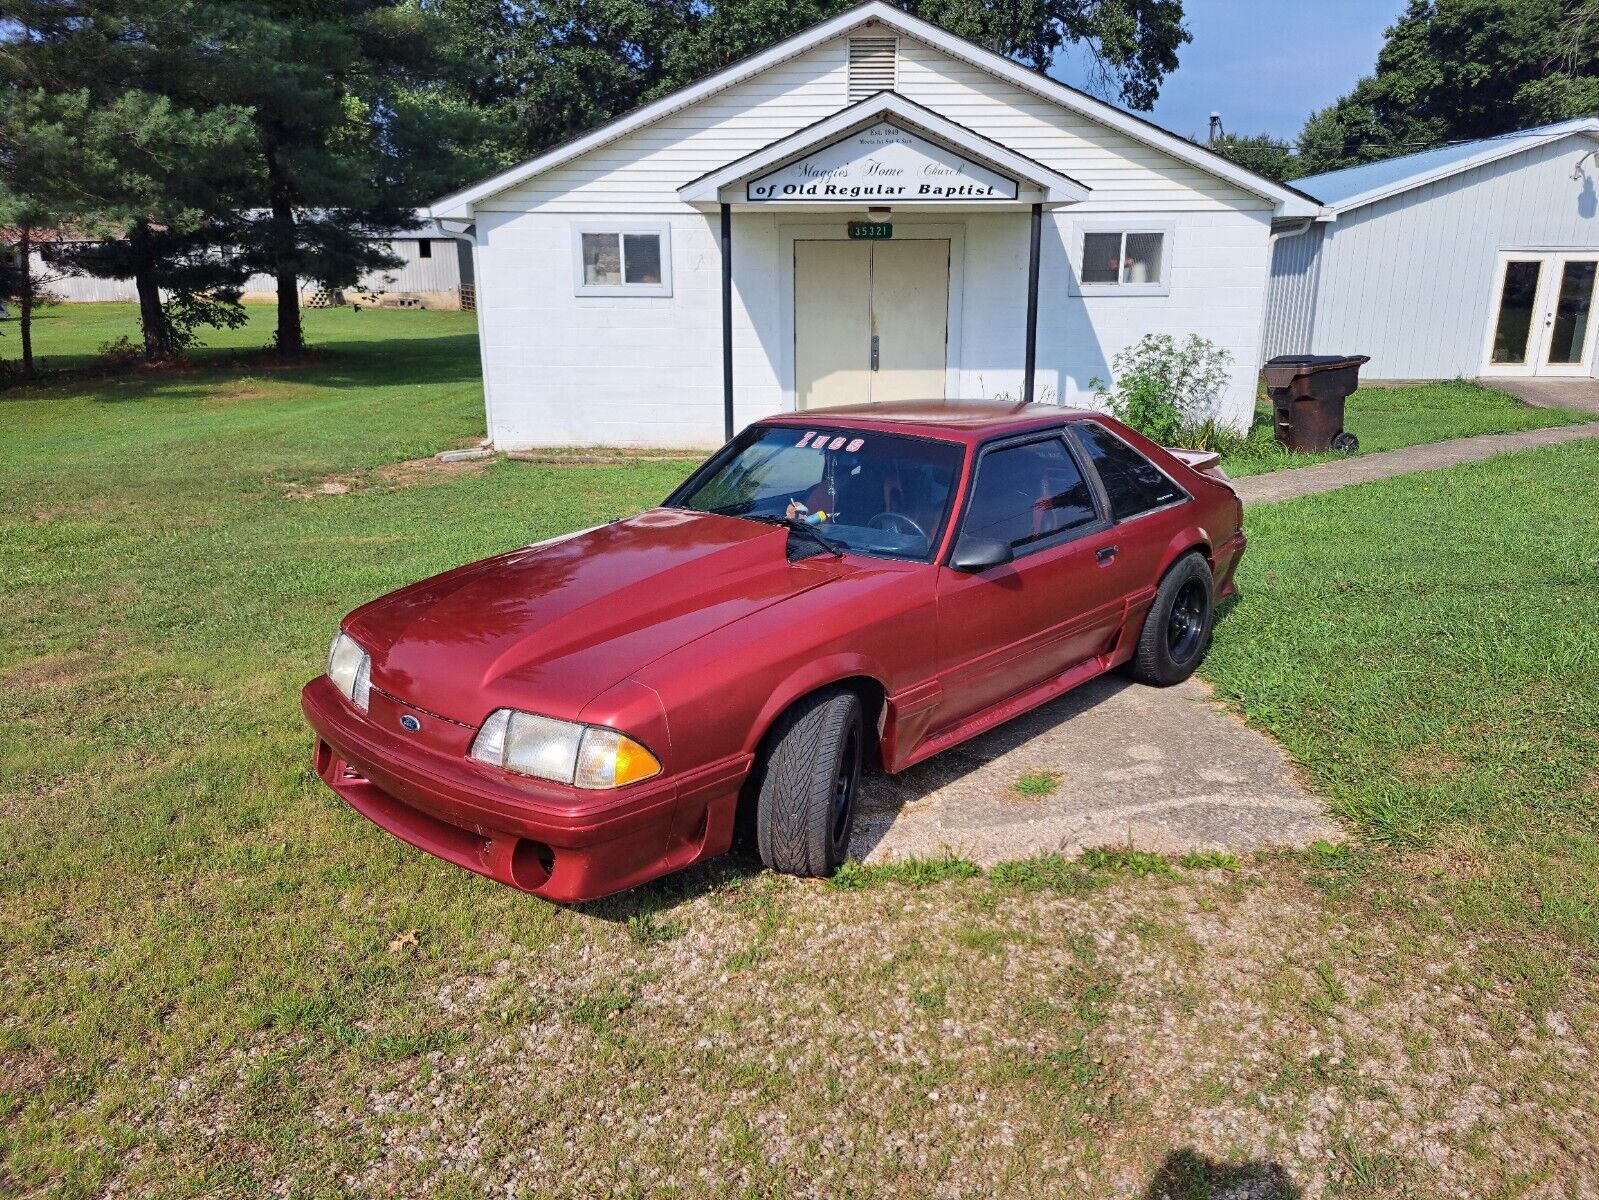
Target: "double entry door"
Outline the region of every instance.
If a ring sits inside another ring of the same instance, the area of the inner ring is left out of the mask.
[[[874,401],[943,398],[945,394],[950,263],[949,239],[870,241],[796,239],[794,251],[795,393],[800,410]]]
[[[1594,353],[1596,277],[1599,273],[1599,253],[1589,252],[1509,252],[1501,253],[1484,374],[1506,376],[1584,376],[1591,373]]]

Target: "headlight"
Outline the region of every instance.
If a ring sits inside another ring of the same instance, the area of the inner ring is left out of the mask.
[[[510,771],[590,790],[611,789],[652,777],[662,770],[661,764],[650,751],[632,739],[612,729],[569,722],[508,709],[499,709],[492,713],[478,732],[469,754],[475,759]]]
[[[368,710],[370,687],[370,656],[352,639],[341,631],[335,637],[328,653],[327,674],[336,687],[362,712]]]

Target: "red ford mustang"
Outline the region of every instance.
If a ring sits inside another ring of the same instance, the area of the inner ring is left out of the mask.
[[[582,901],[632,886],[729,849],[740,805],[751,805],[761,859],[780,872],[825,876],[844,860],[863,766],[896,772],[1118,666],[1156,686],[1187,678],[1209,647],[1214,601],[1229,595],[1244,543],[1241,503],[1210,455],[1163,449],[1108,417],[1051,406],[956,401],[873,405],[780,416],[752,425],[698,469],[657,509],[449,571],[362,606],[345,619],[323,674],[302,691],[319,774],[351,806],[397,836],[450,862],[556,901]]]

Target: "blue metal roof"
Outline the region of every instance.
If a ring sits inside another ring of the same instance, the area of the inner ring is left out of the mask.
[[[1403,156],[1291,180],[1291,185],[1327,204],[1337,206],[1350,199],[1375,191],[1401,190],[1407,180],[1452,173],[1448,168],[1467,169],[1479,158],[1495,158],[1568,133],[1595,129],[1594,118],[1579,118],[1549,125],[1437,148]]]

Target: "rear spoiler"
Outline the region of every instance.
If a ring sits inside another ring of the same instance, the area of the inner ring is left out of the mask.
[[[1167,447],[1167,451],[1194,470],[1203,472],[1215,467],[1220,461],[1220,453],[1214,452]]]

